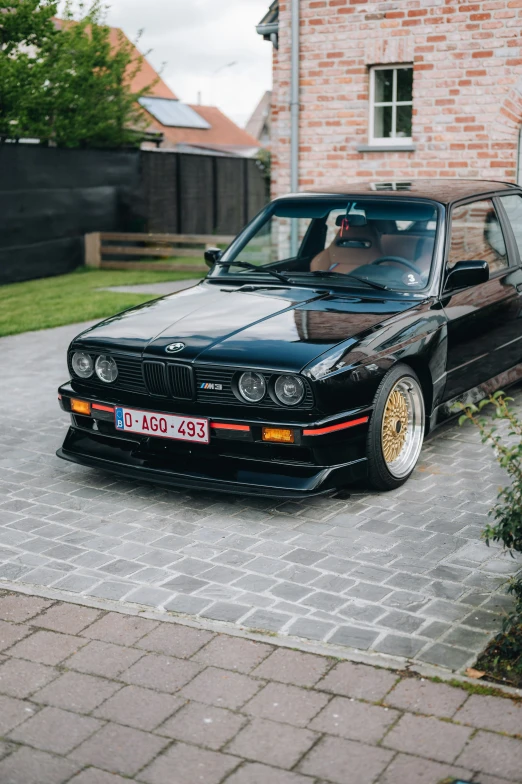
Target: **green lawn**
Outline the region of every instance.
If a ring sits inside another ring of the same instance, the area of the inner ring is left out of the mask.
[[[150,283],[201,277],[201,273],[190,272],[126,271],[97,270],[81,268],[74,272],[66,275],[0,286],[0,336],[12,335],[32,330],[36,330],[107,317],[134,305],[153,299],[155,295],[145,294],[126,294],[96,290],[102,287]]]

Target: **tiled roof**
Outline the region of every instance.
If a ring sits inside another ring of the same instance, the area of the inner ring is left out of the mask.
[[[151,120],[151,127],[163,132],[166,143],[170,146],[174,146],[179,143],[200,144],[206,147],[219,146],[259,148],[259,142],[247,132],[239,127],[216,107],[197,105],[191,105],[191,108],[207,121],[210,125],[211,129],[202,129],[167,127],[159,124],[156,120]]]

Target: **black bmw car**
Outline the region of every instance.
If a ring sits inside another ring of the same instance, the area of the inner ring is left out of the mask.
[[[455,401],[474,400],[522,376],[522,190],[505,182],[420,180],[415,182],[361,184],[280,198],[272,202],[244,229],[224,253],[215,248],[205,253],[210,273],[197,286],[120,313],[81,333],[72,342],[67,355],[71,379],[58,390],[62,408],[71,414],[71,425],[58,456],[74,462],[165,485],[284,497],[313,495],[363,481],[380,490],[396,488],[408,479],[418,460],[425,435],[451,414]]]

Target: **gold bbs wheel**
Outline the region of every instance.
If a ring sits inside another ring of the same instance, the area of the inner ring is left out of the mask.
[[[424,408],[422,392],[416,380],[410,376],[405,376],[395,383],[388,395],[383,412],[381,434],[381,449],[388,470],[394,478],[400,479],[411,473],[418,459],[422,445],[424,430]]]

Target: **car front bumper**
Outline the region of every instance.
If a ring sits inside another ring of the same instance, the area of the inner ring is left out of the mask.
[[[261,442],[261,427],[275,423],[209,417],[211,424],[211,443],[206,445],[180,441],[168,442],[164,439],[117,431],[114,425],[114,402],[76,394],[67,383],[58,389],[61,408],[71,414],[72,422],[62,447],[57,452],[58,458],[115,473],[125,477],[152,482],[160,485],[250,495],[266,495],[282,498],[299,498],[327,493],[365,478],[367,470],[365,451],[367,427],[371,413],[368,409],[348,412],[341,416],[306,424],[289,423],[296,433],[296,444],[284,445]],[[92,408],[90,417],[71,413],[71,398],[91,402]],[[234,425],[242,425],[242,430],[234,430]]]

